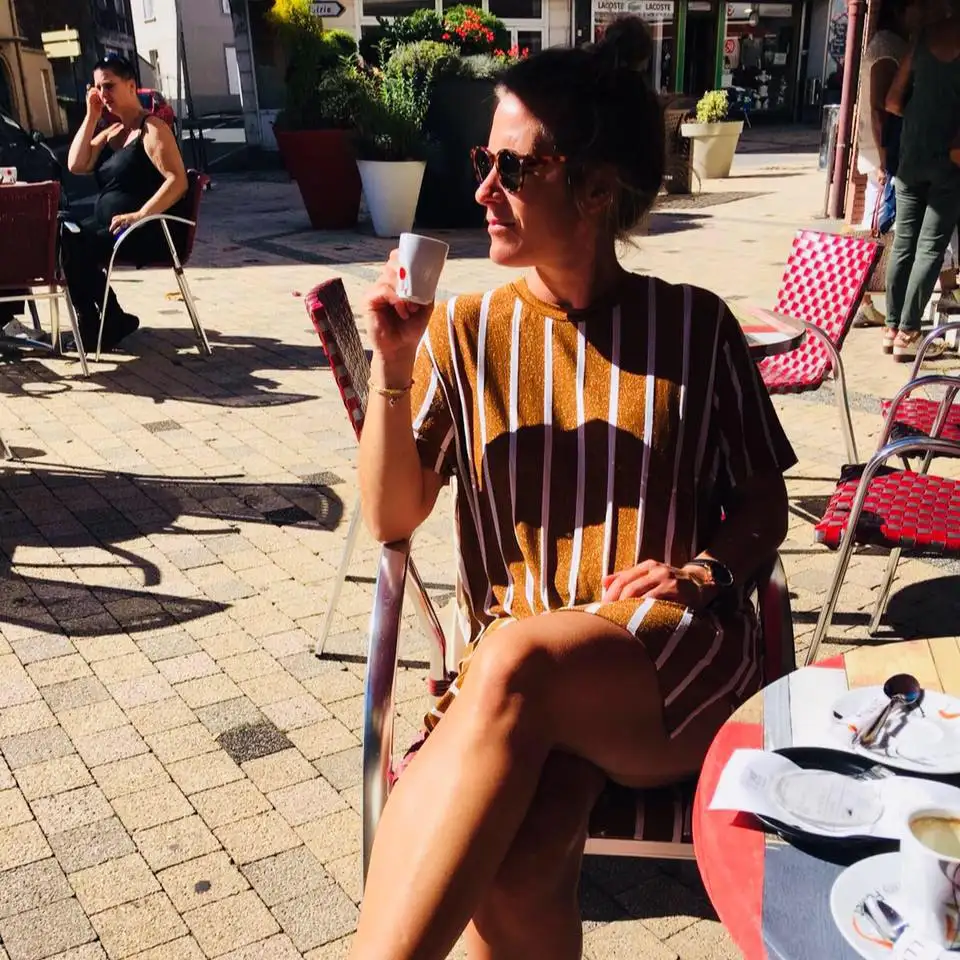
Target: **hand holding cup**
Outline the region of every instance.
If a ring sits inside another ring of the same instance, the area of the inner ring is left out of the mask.
[[[374,352],[387,360],[408,356],[411,363],[432,311],[432,303],[423,305],[408,302],[397,293],[399,279],[398,250],[393,250],[377,281],[365,297],[365,311],[369,318],[368,332]]]

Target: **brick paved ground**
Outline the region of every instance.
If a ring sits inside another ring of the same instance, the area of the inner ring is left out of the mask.
[[[206,198],[191,281],[216,353],[200,360],[170,274],[124,273],[117,294],[145,323],[126,354],[101,363],[86,381],[71,360],[0,364],[0,430],[22,459],[0,477],[0,959],[276,960],[344,958],[359,901],[359,801],[362,654],[376,546],[364,538],[328,646],[338,659],[319,661],[310,654],[356,492],[355,444],[303,307],[301,296],[318,281],[341,274],[352,296],[362,291],[390,244],[357,234],[325,235],[307,231],[294,186],[268,178],[255,182],[223,179]],[[696,281],[727,296],[770,302],[794,228],[807,223],[822,204],[822,181],[801,158],[778,170],[756,168],[660,212],[626,261],[672,279]],[[586,865],[584,888],[587,957],[717,958],[738,956],[706,900],[694,865],[592,859]],[[811,526],[843,458],[835,408],[827,392],[776,401],[801,463],[790,473],[791,530],[783,551],[792,587],[799,647],[806,645],[833,562],[812,540]],[[959,633],[954,569],[911,560],[903,565],[891,609],[889,637]],[[860,449],[869,450],[878,428],[878,398],[891,393],[905,372],[880,355],[876,331],[855,331],[846,350]],[[861,640],[883,561],[867,554],[855,558],[831,638],[832,648]],[[457,234],[443,284],[449,292],[488,286],[507,274],[485,262],[483,237]],[[424,707],[422,642],[407,632],[399,689],[398,740],[410,741]],[[439,600],[449,598],[449,508],[445,501],[418,540],[418,561]]]

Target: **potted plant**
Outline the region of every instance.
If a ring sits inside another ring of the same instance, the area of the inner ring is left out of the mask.
[[[696,106],[696,122],[681,125],[681,134],[693,141],[693,170],[701,180],[724,178],[729,175],[743,125],[742,121],[727,121],[729,106],[726,90],[713,90],[704,94]]]
[[[357,133],[357,163],[376,236],[394,237],[412,228],[426,164],[428,141],[424,131],[424,122],[429,104],[429,85],[426,78],[376,70],[364,77],[364,95],[356,115]]]
[[[283,162],[292,179],[296,181],[312,226],[316,229],[347,229],[356,225],[360,206],[361,186],[351,141],[356,110],[363,91],[353,71],[351,61],[357,50],[356,41],[345,31],[324,31],[320,20],[311,14],[309,0],[276,0],[269,15],[276,28],[286,56],[286,102],[274,125],[274,131]]]

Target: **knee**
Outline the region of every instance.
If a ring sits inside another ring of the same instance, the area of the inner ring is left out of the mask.
[[[543,699],[543,693],[550,681],[552,657],[525,624],[514,624],[499,629],[481,641],[470,661],[464,683],[465,689],[469,689],[472,705],[486,716],[514,722],[532,719]]]

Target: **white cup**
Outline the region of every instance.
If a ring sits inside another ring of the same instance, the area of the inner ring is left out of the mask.
[[[445,263],[449,248],[448,244],[435,239],[410,233],[401,233],[399,240],[397,271],[397,295],[403,300],[422,305],[430,304],[434,301],[441,273]]]
[[[910,812],[901,841],[901,894],[904,904],[903,912],[916,932],[949,949],[960,945],[960,826],[960,809],[924,808]]]
[[[0,167],[0,184],[13,184],[17,182],[17,167],[8,166],[6,167]]]

